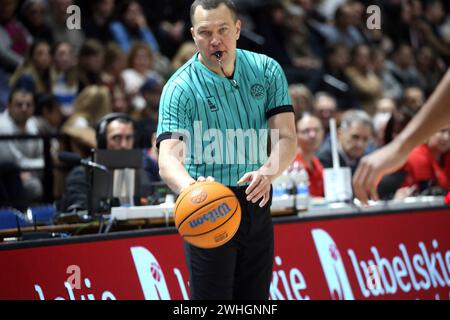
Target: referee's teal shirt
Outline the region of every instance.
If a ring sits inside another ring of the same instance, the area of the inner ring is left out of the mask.
[[[164,139],[183,139],[187,146],[185,168],[193,178],[212,176],[217,181],[229,186],[237,186],[237,182],[245,173],[259,169],[267,160],[267,149],[269,132],[268,119],[273,115],[284,112],[293,112],[292,104],[288,92],[287,80],[279,64],[268,56],[244,50],[237,49],[234,76],[229,78],[216,74],[201,63],[196,54],[173,74],[164,87],[160,102],[157,135],[157,146]]]

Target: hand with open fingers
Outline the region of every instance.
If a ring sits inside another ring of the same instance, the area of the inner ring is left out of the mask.
[[[262,174],[259,170],[256,171],[248,172],[238,181],[238,185],[246,182],[250,183],[246,190],[247,197],[247,201],[252,201],[250,202],[255,203],[261,199],[262,199],[258,206],[263,207],[269,201],[270,197],[270,193],[271,185],[272,181],[270,177]]]

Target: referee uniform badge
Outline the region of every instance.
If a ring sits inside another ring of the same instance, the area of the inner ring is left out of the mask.
[[[215,97],[211,96],[206,98],[206,103],[210,110],[213,112],[217,111],[218,109],[217,101],[216,101]]]

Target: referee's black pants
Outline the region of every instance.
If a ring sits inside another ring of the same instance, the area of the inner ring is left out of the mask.
[[[240,299],[251,300],[268,300],[272,273],[274,250],[274,244],[273,225],[270,210],[272,195],[270,201],[261,209],[258,203],[247,202],[245,192],[246,187],[230,187],[238,198],[242,212],[241,224],[233,239],[218,248],[208,249],[203,249],[190,245],[186,241],[184,246],[186,259],[190,280],[190,300],[205,300],[209,299],[220,300]]]

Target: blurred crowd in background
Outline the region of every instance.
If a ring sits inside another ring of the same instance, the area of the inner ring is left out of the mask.
[[[235,0],[243,28],[237,47],[266,54],[279,62],[285,71],[296,115],[299,146],[298,164],[307,167],[313,196],[323,196],[323,187],[316,177],[324,167],[332,166],[328,120],[333,116],[339,123],[338,135],[341,164],[354,169],[362,156],[391,141],[420,109],[447,69],[450,61],[450,2],[439,0],[374,0],[370,1],[344,0]],[[190,34],[189,10],[192,0],[146,1],[97,0],[0,0],[0,135],[55,135],[50,144],[52,166],[58,167],[57,152],[70,151],[85,157],[96,147],[95,126],[102,117],[112,112],[126,113],[135,120],[135,147],[146,149],[149,157],[158,158],[154,144],[160,94],[166,80],[197,51]],[[450,128],[439,132],[412,154],[411,159],[401,172],[384,180],[380,186],[386,198],[400,197],[419,193],[435,187],[442,191],[450,189]],[[25,188],[31,201],[43,201],[42,172],[48,163],[44,163],[42,140],[0,140],[0,197],[7,200],[15,195],[14,186]],[[54,169],[51,200],[60,198],[64,191],[64,179],[68,169]],[[67,8],[72,5],[80,6],[81,29],[67,29]],[[380,29],[366,23],[373,14],[365,11],[371,4],[380,9]]]

